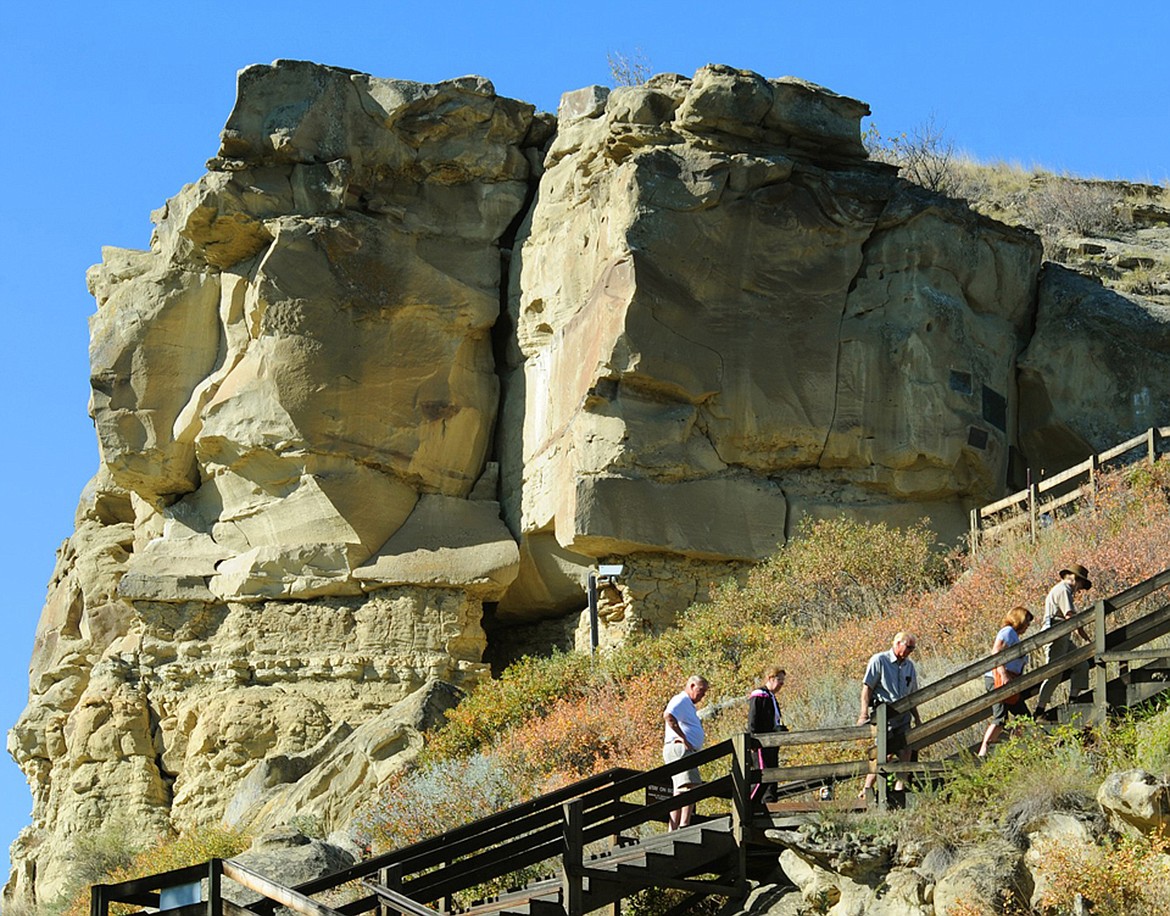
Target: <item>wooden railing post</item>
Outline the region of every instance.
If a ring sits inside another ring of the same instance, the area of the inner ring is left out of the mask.
[[[732,772],[732,834],[737,847],[737,883],[742,889],[747,887],[747,869],[748,835],[751,817],[751,798],[752,778],[749,737],[748,733],[739,733],[733,737]]]
[[[90,916],[107,916],[108,910],[108,886],[104,884],[94,884],[91,888],[91,895]]]
[[[1096,657],[1092,671],[1092,686],[1096,724],[1103,724],[1106,720],[1108,709],[1107,694],[1108,669],[1103,657],[1106,651],[1106,614],[1110,608],[1106,599],[1101,599],[1094,604],[1094,649]]]
[[[976,554],[980,545],[981,523],[982,521],[981,510],[977,507],[970,511],[970,527],[969,550],[973,557]]]
[[[1038,518],[1037,514],[1039,497],[1038,484],[1034,483],[1029,483],[1028,490],[1028,498],[1027,502],[1029,519],[1030,542],[1034,544],[1037,540],[1038,524]]]
[[[1147,435],[1148,447],[1148,457],[1151,464],[1156,461],[1158,452],[1158,441],[1159,431],[1157,427],[1151,427],[1148,431]]]
[[[207,910],[207,916],[222,916],[222,896],[221,892],[222,860],[218,858],[213,858],[208,863],[208,888],[206,904]]]
[[[888,704],[882,703],[876,707],[876,757],[875,762],[877,777],[875,785],[879,809],[886,809],[888,801],[886,775],[884,771],[888,755],[888,727],[889,711]]]
[[[582,873],[584,854],[584,849],[582,837],[584,820],[582,799],[576,799],[562,804],[563,818],[562,884],[563,892],[563,905],[567,916],[584,916],[584,904],[583,893],[584,881]]]

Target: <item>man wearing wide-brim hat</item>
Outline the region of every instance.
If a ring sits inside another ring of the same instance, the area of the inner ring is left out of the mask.
[[[1059,571],[1060,579],[1046,597],[1042,632],[1076,614],[1075,597],[1077,592],[1091,590],[1092,584],[1088,570],[1080,564],[1071,563]],[[1070,684],[1070,699],[1075,700],[1089,689],[1089,665],[1087,661],[1072,668]],[[1038,718],[1043,715],[1054,691],[1064,674],[1048,677],[1041,685],[1034,714]],[[1071,652],[1074,648],[1072,633],[1058,638],[1046,647],[1046,662],[1052,662]],[[1089,637],[1081,627],[1076,631],[1084,640]]]

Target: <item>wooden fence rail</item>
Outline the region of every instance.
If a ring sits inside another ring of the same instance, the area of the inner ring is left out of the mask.
[[[662,818],[675,809],[709,799],[726,799],[735,852],[730,865],[724,860],[712,880],[686,875],[660,876],[659,885],[705,894],[725,894],[746,888],[747,848],[760,833],[750,797],[751,787],[762,780],[800,789],[873,772],[878,775],[922,773],[938,776],[947,765],[939,760],[910,763],[888,760],[885,725],[891,717],[930,705],[940,708],[908,732],[911,750],[928,749],[988,716],[992,705],[1008,694],[1033,692],[1046,677],[1065,678],[1082,662],[1091,665],[1094,719],[1107,713],[1111,669],[1117,669],[1117,680],[1144,671],[1170,672],[1170,648],[1150,648],[1150,643],[1170,634],[1170,605],[1159,592],[1170,587],[1170,568],[1056,625],[1025,638],[1016,646],[968,664],[895,703],[878,705],[875,724],[755,736],[739,735],[670,764],[644,772],[617,768],[425,841],[365,861],[325,877],[288,889],[232,860],[220,860],[118,884],[93,886],[90,916],[108,916],[111,903],[127,903],[176,916],[270,916],[279,905],[301,916],[356,916],[376,910],[422,916],[449,910],[452,895],[542,862],[559,859],[566,916],[580,916],[586,879],[603,877],[585,858],[585,847],[601,841],[620,842],[623,832]],[[1092,635],[1088,643],[990,692],[982,689],[983,673],[998,664],[1023,657],[1081,628]],[[751,747],[822,747],[829,758],[850,742],[858,747],[856,759],[756,769]],[[694,766],[707,766],[723,774],[693,789],[655,801],[647,790]],[[312,896],[353,882],[364,884],[369,893],[331,908]],[[224,898],[220,884],[225,877],[262,897],[245,908]],[[970,700],[954,694],[976,680],[979,694]],[[1157,607],[1135,614],[1137,602],[1157,596]],[[885,804],[885,778],[877,779],[878,799]],[[648,882],[646,873],[628,882]],[[647,802],[629,800],[643,792]]]
[[[1029,693],[1050,677],[1062,680],[1081,664],[1090,664],[1094,718],[1101,721],[1107,713],[1109,665],[1127,669],[1132,665],[1170,659],[1170,649],[1140,648],[1170,633],[1170,603],[1163,603],[1133,620],[1125,620],[1122,611],[1170,586],[1170,568],[1076,614],[1070,619],[1022,639],[1017,645],[977,660],[893,703],[879,705],[874,725],[803,732],[780,733],[756,736],[759,746],[780,748],[811,744],[834,745],[865,738],[875,752],[853,760],[768,768],[754,778],[769,782],[832,781],[868,772],[887,773],[933,769],[931,765],[911,765],[889,762],[885,750],[885,723],[892,717],[929,704],[943,705],[942,711],[932,716],[923,715],[921,724],[909,731],[908,746],[913,752],[929,748],[990,716],[991,707],[1005,696],[1019,692]],[[997,665],[1036,653],[1057,639],[1082,629],[1091,636],[1090,641],[1058,659],[1033,668],[1004,686],[989,692],[982,690],[983,674]],[[953,696],[975,681],[981,686],[978,696],[963,701]],[[884,780],[878,778],[877,789],[883,801]]]
[[[1124,459],[1123,464],[1145,459],[1152,463],[1161,455],[1170,451],[1170,427],[1152,427],[1145,432],[1061,472],[1032,483],[1026,488],[980,508],[970,510],[970,548],[973,553],[984,543],[1025,527],[1031,541],[1035,541],[1046,519],[1055,520],[1058,509],[1092,495],[1096,489],[1098,472],[1108,463]],[[1056,493],[1046,499],[1045,494],[1067,486],[1073,486],[1066,492]],[[992,521],[1003,513],[1011,513],[998,521]]]

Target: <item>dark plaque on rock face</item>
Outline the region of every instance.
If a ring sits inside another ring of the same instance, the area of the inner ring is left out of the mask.
[[[1006,432],[1007,420],[1007,405],[1006,398],[1001,394],[986,386],[982,388],[982,411],[983,419],[994,426],[1002,432]]]
[[[973,427],[969,427],[968,441],[968,445],[980,449],[986,449],[989,438],[989,434],[987,430],[972,426]]]
[[[973,393],[972,382],[972,377],[970,373],[951,369],[949,386],[955,392],[965,395],[970,395]]]

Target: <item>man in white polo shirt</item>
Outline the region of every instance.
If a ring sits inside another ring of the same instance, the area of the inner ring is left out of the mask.
[[[708,682],[703,676],[693,675],[687,680],[685,689],[671,698],[664,711],[664,736],[663,759],[665,763],[671,763],[698,751],[705,741],[705,734],[696,707],[708,691]],[[702,780],[697,767],[672,775],[673,792],[677,795],[700,784]],[[690,825],[694,805],[686,805],[669,813],[669,829],[673,830]]]

